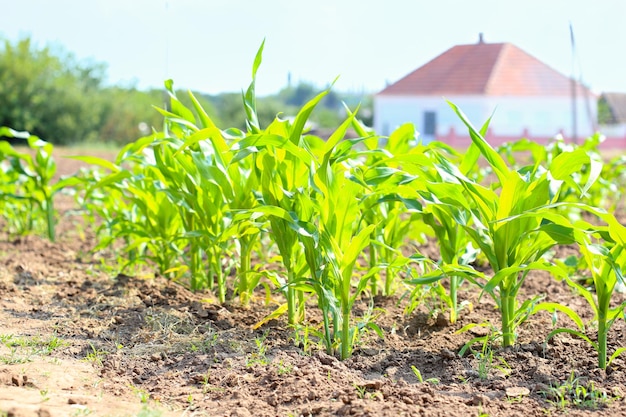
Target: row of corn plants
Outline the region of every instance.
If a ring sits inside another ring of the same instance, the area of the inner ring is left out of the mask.
[[[22,223],[46,218],[50,239],[54,239],[53,194],[71,185],[87,217],[98,224],[99,249],[120,244],[124,257],[123,267],[155,266],[158,273],[196,290],[212,290],[220,303],[231,302],[235,293],[241,305],[249,306],[261,285],[279,295],[272,298],[279,303],[266,320],[285,314],[287,322],[296,329],[309,325],[306,308],[314,302],[322,313],[322,323],[312,329],[328,352],[348,358],[362,331],[382,332],[370,315],[353,317],[354,303],[363,296],[406,294],[416,299],[424,288],[430,288],[441,301],[454,324],[464,305],[464,292],[474,287],[495,301],[501,315],[497,337],[505,347],[515,343],[518,327],[532,314],[544,311],[564,313],[576,327],[557,327],[548,337],[565,332],[586,339],[598,353],[598,365],[604,369],[623,349],[607,354],[607,335],[612,324],[623,315],[624,306],[612,302],[613,294],[624,280],[626,230],[612,213],[624,189],[624,159],[617,158],[604,165],[598,151],[599,136],[592,137],[579,147],[556,140],[546,148],[523,140],[494,150],[483,138],[490,121],[477,130],[452,102],[450,107],[466,125],[473,143],[464,153],[437,142],[422,145],[412,124],[403,125],[386,138],[377,135],[358,121],[358,110],[346,109],[346,119],[326,141],[304,130],[313,111],[328,92],[324,91],[303,106],[292,121],[279,115],[268,126],[261,126],[257,116],[255,86],[263,49],[262,45],[254,61],[251,84],[241,95],[246,114],[246,130],[218,128],[192,94],[189,109],[177,98],[171,81],[166,82],[169,104],[157,110],[164,116],[163,128],[122,148],[114,162],[90,156],[74,157],[97,167],[51,186],[54,169],[50,146],[28,134],[24,136],[37,155],[33,158],[4,144],[0,149],[3,164],[2,207],[6,213],[18,202],[39,208],[41,214],[18,220]],[[584,323],[578,314],[566,306],[544,301],[541,294],[521,301],[520,290],[534,270],[543,270],[574,288],[588,301],[595,314],[594,323]],[[574,260],[553,259],[551,253],[557,245],[578,245],[582,256]],[[422,255],[418,248],[429,239],[437,241],[440,255],[433,260]],[[587,274],[585,285],[572,276]],[[4,136],[20,136],[6,129]],[[346,137],[350,129],[357,137]]]
[[[0,210],[4,215],[5,226],[11,234],[24,235],[37,231],[43,231],[50,241],[54,241],[56,237],[55,230],[56,214],[54,206],[54,195],[77,182],[74,178],[67,178],[53,182],[56,172],[56,164],[52,156],[53,145],[27,132],[19,132],[7,127],[0,127],[0,138],[8,138],[23,142],[21,147],[14,147],[7,141],[0,140]]]

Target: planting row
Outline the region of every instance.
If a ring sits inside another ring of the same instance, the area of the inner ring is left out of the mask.
[[[20,152],[0,141],[0,207],[5,215],[5,225],[12,233],[25,233],[43,227],[54,241],[54,193],[72,189],[86,217],[98,227],[99,249],[121,244],[126,269],[148,264],[160,274],[196,290],[211,289],[222,304],[232,291],[246,307],[260,285],[283,301],[267,320],[284,314],[295,330],[305,325],[323,344],[328,352],[347,358],[360,333],[367,329],[383,334],[370,315],[353,317],[353,303],[362,295],[390,295],[399,290],[409,292],[415,305],[425,290],[433,291],[446,307],[451,322],[455,322],[464,305],[457,298],[464,288],[475,287],[495,301],[502,316],[497,335],[487,336],[507,347],[515,343],[516,329],[531,314],[543,310],[565,313],[576,327],[555,329],[549,337],[564,331],[587,340],[598,353],[598,367],[605,368],[623,349],[607,353],[607,334],[612,323],[623,315],[624,307],[611,302],[613,293],[623,282],[622,272],[626,265],[626,229],[613,214],[626,189],[626,166],[622,157],[605,164],[597,150],[599,136],[589,138],[581,147],[557,139],[547,148],[522,140],[495,150],[484,139],[489,121],[477,130],[454,104],[449,105],[467,126],[473,144],[463,153],[439,143],[422,144],[412,124],[402,125],[388,137],[379,137],[357,120],[358,110],[346,109],[347,118],[326,141],[306,132],[307,121],[327,90],[308,102],[291,121],[278,115],[268,127],[258,124],[255,96],[256,73],[261,61],[262,46],[254,62],[252,83],[242,96],[247,116],[246,130],[217,128],[191,93],[192,108],[185,107],[175,94],[170,80],[165,84],[171,100],[167,109],[157,109],[164,117],[163,129],[125,146],[114,162],[90,156],[74,157],[97,167],[53,183],[55,169],[51,145],[33,136],[3,128],[0,136],[25,137],[33,152]],[[588,301],[596,316],[592,323],[585,323],[569,306],[543,302],[541,294],[523,301],[517,295],[530,270],[544,270],[573,287]],[[308,325],[305,307],[312,296],[324,318],[318,327]],[[581,256],[554,260],[551,250],[558,245],[577,245]],[[416,249],[428,239],[436,239],[440,253],[438,259],[428,259]],[[356,132],[356,138],[346,138],[349,129]],[[592,341],[589,328],[598,328]]]

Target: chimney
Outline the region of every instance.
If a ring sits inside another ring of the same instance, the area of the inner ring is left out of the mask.
[[[479,42],[477,43],[481,44],[484,44],[485,42],[484,43],[483,33],[481,33],[483,32],[479,33]]]

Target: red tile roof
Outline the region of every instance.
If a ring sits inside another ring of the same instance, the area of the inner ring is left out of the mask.
[[[381,91],[377,95],[478,95],[501,96],[571,96],[570,79],[517,47],[509,43],[486,43],[480,42],[476,44],[454,46],[429,62]],[[580,92],[590,93],[585,87],[578,85]]]

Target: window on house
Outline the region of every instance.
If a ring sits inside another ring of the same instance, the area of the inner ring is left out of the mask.
[[[436,135],[436,113],[433,111],[425,111],[424,114],[423,132],[422,133],[423,135],[434,136]]]

